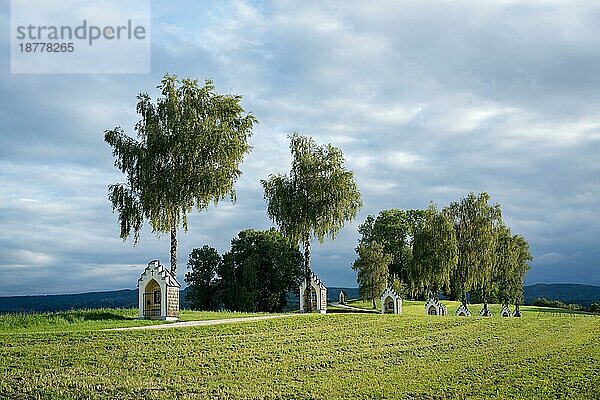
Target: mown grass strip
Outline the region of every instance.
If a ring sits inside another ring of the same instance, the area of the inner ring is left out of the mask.
[[[434,317],[408,313],[402,316],[366,314],[311,315],[236,324],[206,326],[157,331],[32,333],[27,335],[0,335],[0,397],[15,398],[141,398],[323,398],[600,398],[600,384],[600,319],[577,316],[566,318],[544,314],[540,318],[533,308],[523,319]]]

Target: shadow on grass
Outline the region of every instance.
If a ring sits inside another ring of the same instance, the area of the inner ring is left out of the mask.
[[[521,311],[534,312],[539,315],[554,316],[600,316],[597,314],[595,314],[584,311],[578,310],[563,309],[559,308],[539,307],[529,309],[526,307],[521,307]]]
[[[332,309],[328,308],[327,310],[327,314],[347,313],[352,314],[357,314],[355,313],[364,314],[377,314],[379,313],[374,310],[367,310],[365,309],[361,310],[355,309],[356,310],[344,309]]]
[[[62,313],[63,317],[71,322],[84,320],[82,321],[120,320],[122,321],[129,320],[135,320],[138,318],[132,317],[128,317],[113,311],[107,310],[76,310]]]
[[[328,314],[337,313],[348,313],[371,314],[379,314],[378,309],[374,309],[352,308],[347,308],[343,306],[332,304],[328,304],[327,312]]]

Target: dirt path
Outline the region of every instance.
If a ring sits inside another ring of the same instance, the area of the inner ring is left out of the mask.
[[[278,315],[273,315],[249,317],[243,317],[224,319],[211,320],[191,321],[168,323],[156,325],[139,326],[133,327],[116,328],[106,329],[106,331],[126,331],[135,330],[158,329],[165,329],[185,327],[204,326],[232,323],[247,322],[264,320],[278,318],[289,317],[301,315],[306,315],[304,314],[282,314]]]

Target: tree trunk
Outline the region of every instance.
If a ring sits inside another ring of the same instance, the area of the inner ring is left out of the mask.
[[[519,304],[519,302],[515,302],[515,309],[514,316],[517,317],[521,317],[520,309]]]
[[[373,295],[372,300],[373,309],[376,309],[375,297]]]
[[[173,227],[172,225],[170,234],[171,234],[170,257],[170,263],[171,271],[172,275],[176,277],[177,267],[177,229],[174,225]]]
[[[311,281],[311,273],[312,275],[311,266],[310,239],[305,237],[304,244],[304,258],[305,274],[306,286],[305,295],[306,303],[305,312],[312,312],[312,304]]]
[[[462,304],[465,308],[467,307],[467,303],[466,292],[465,284],[464,280],[461,280],[461,300]]]
[[[487,293],[485,288],[483,288],[482,291],[483,302],[484,316],[489,316],[488,304],[487,299]]]

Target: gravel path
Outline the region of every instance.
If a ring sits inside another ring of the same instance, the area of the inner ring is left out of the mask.
[[[234,323],[256,321],[278,318],[297,316],[303,314],[282,314],[278,315],[273,315],[249,317],[244,317],[224,319],[212,320],[191,321],[168,323],[156,325],[139,326],[133,327],[116,328],[106,329],[106,331],[128,331],[135,330],[158,329],[167,329],[184,327],[205,326],[230,323]]]

